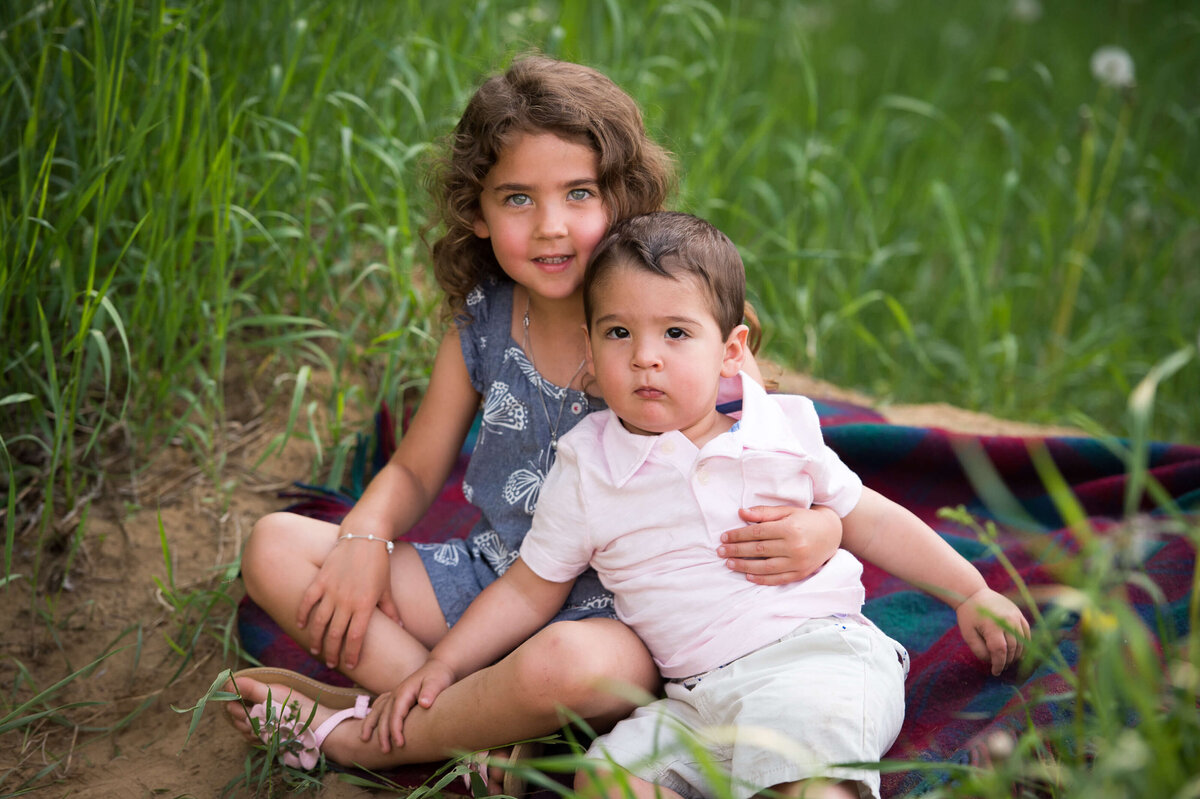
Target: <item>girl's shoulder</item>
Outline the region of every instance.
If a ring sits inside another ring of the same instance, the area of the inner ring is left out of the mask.
[[[489,278],[472,288],[465,298],[463,312],[458,315],[455,322],[461,333],[466,334],[470,331],[477,335],[486,335],[494,329],[510,330],[511,326],[514,284],[508,281],[500,281],[493,278]]]
[[[463,313],[456,319],[462,354],[473,386],[478,393],[487,394],[491,384],[502,367],[504,351],[510,346],[512,319],[513,286],[511,282],[490,279],[478,285],[468,293]]]

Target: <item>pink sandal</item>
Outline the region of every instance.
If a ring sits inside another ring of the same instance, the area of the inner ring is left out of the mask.
[[[309,728],[307,719],[301,719],[298,705],[291,703],[285,704],[273,700],[269,709],[265,704],[255,705],[249,712],[249,718],[260,720],[259,734],[264,743],[268,743],[278,734],[280,760],[288,766],[310,770],[315,767],[319,759],[321,745],[330,732],[343,721],[349,718],[365,718],[369,710],[370,699],[366,694],[358,696],[354,707],[337,711],[315,730]]]
[[[342,722],[350,718],[362,719],[368,715],[370,698],[367,694],[317,681],[296,672],[266,667],[242,670],[232,675],[235,687],[237,678],[245,677],[286,686],[324,706],[339,709],[314,730],[309,728],[312,714],[302,718],[298,703],[271,698],[270,703],[255,704],[248,712],[249,718],[259,722],[258,733],[263,742],[269,745],[273,737],[278,736],[279,758],[287,766],[309,770],[316,766],[324,740]]]

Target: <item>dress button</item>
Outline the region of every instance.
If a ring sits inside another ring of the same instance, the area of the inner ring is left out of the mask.
[[[675,444],[672,440],[668,440],[664,441],[662,445],[662,449],[665,453],[670,454],[675,451]]]

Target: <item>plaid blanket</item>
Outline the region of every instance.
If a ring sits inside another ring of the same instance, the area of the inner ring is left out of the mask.
[[[1148,494],[1144,487],[1132,486],[1120,445],[1084,438],[981,437],[889,425],[875,412],[851,404],[817,402],[827,442],[866,484],[917,513],[981,570],[991,587],[1016,596],[1012,569],[1028,587],[1058,586],[1085,530],[1112,536],[1136,526],[1140,571],[1157,587],[1158,597],[1136,580],[1125,586],[1130,602],[1151,628],[1175,637],[1187,633],[1189,600],[1195,567],[1195,551],[1187,537],[1170,532],[1148,498],[1129,500],[1127,493]],[[913,662],[907,685],[907,720],[887,759],[964,764],[977,761],[991,732],[1053,722],[1064,704],[1027,700],[1069,693],[1065,679],[1048,665],[1010,670],[997,679],[971,654],[958,631],[954,613],[946,605],[867,564],[863,575],[868,597],[864,613],[909,650]],[[246,651],[266,664],[291,668],[332,683],[349,684],[294,644],[248,599],[239,611],[239,629]],[[1147,454],[1148,484],[1159,486],[1186,514],[1200,511],[1200,447],[1154,443]],[[393,421],[384,411],[378,421],[374,463],[368,464],[362,446],[350,488],[335,490],[304,487],[291,510],[336,522],[349,510],[368,476],[391,454]],[[430,513],[408,536],[415,542],[465,535],[477,517],[459,489],[471,441]],[[884,795],[923,793],[949,777],[935,768],[912,768],[883,775]],[[1088,524],[1064,518],[1043,476],[1050,464],[1073,495]],[[1066,663],[1075,665],[1077,636],[1068,630],[1061,637],[1060,651]],[[977,525],[994,524],[995,542],[982,541]],[[413,768],[402,775],[418,784],[431,772]],[[962,507],[970,516],[941,516],[941,509]]]

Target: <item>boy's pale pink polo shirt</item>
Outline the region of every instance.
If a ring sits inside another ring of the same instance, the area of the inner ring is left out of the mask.
[[[679,431],[646,437],[629,433],[611,411],[593,413],[560,440],[557,459],[541,490],[532,526],[521,547],[521,557],[538,576],[560,583],[573,579],[591,563],[615,597],[616,614],[646,642],[664,677],[686,677],[710,670],[785,636],[806,619],[860,612],[864,598],[859,561],[842,549],[817,573],[804,581],[783,586],[761,586],[728,569],[716,552],[722,532],[744,525],[736,511],[756,505],[828,506],[843,517],[852,510],[861,496],[862,483],[824,443],[812,401],[800,396],[768,395],[754,380],[739,374],[743,397],[740,427],[697,448]]]

